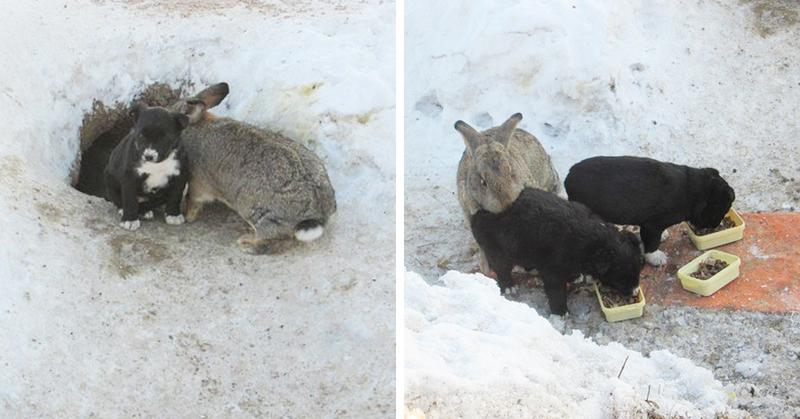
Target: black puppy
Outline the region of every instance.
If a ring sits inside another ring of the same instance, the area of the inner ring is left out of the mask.
[[[565,186],[569,200],[583,203],[605,220],[612,223],[639,226],[646,259],[651,265],[658,266],[666,263],[667,256],[658,249],[663,231],[668,227],[687,220],[700,229],[718,226],[736,198],[734,191],[714,168],[696,168],[668,163],[646,158],[624,156],[620,157],[595,157],[584,160],[573,166],[565,180]]]
[[[130,230],[136,230],[140,227],[139,215],[146,219],[152,218],[152,210],[164,204],[167,224],[183,224],[184,218],[180,211],[180,205],[188,178],[188,165],[186,156],[180,144],[181,132],[190,122],[186,115],[170,112],[163,108],[139,105],[132,110],[136,124],[113,150],[105,169],[106,197],[121,209],[122,217],[121,227]]]
[[[581,274],[587,274],[626,295],[638,294],[639,275],[644,263],[638,238],[632,233],[619,231],[615,226],[605,223],[582,204],[567,201],[550,192],[532,188],[525,188],[510,208],[496,215],[481,209],[471,219],[471,226],[474,237],[484,253],[491,269],[497,272],[499,285],[502,291],[512,286],[511,271],[515,265],[528,269],[536,268],[540,274],[552,313],[562,315],[566,312],[566,284],[576,279]]]

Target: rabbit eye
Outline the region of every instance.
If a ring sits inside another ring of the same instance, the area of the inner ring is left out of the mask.
[[[487,185],[486,181],[485,181],[484,177],[481,176],[480,179],[481,186],[486,187]]]

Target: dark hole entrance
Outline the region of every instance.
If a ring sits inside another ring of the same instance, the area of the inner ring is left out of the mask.
[[[110,107],[99,101],[95,101],[90,112],[84,115],[83,121],[80,131],[80,153],[72,170],[71,183],[78,191],[94,196],[105,197],[105,187],[103,173],[111,153],[114,148],[131,129],[134,122],[130,114],[134,103],[142,102],[152,106],[167,106],[178,100],[190,85],[184,84],[174,89],[167,84],[157,83],[149,86],[128,104],[117,103]]]

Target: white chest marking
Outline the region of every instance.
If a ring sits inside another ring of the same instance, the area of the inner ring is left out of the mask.
[[[148,174],[143,187],[146,193],[152,192],[154,189],[161,188],[167,185],[169,178],[180,174],[180,162],[176,157],[176,153],[174,150],[166,159],[161,162],[143,162],[135,171],[140,175]]]

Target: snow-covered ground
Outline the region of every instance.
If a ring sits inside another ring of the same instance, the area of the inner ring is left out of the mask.
[[[252,1],[45,1],[5,4],[0,22],[4,35],[0,53],[0,119],[0,402],[0,417],[379,417],[394,413],[394,3],[379,1],[346,2],[315,0],[298,2]],[[214,112],[281,131],[309,145],[324,160],[337,193],[338,209],[323,239],[280,256],[251,257],[240,252],[234,241],[248,226],[226,209],[211,210],[195,224],[168,226],[158,217],[133,233],[119,229],[115,210],[106,202],[71,189],[68,175],[78,153],[78,129],[93,100],[127,103],[151,82],[194,83],[196,89],[217,81],[229,81],[232,93]]]
[[[646,357],[617,343],[600,346],[578,332],[563,336],[532,309],[524,304],[506,301],[494,281],[480,274],[465,274],[452,271],[441,277],[444,286],[430,285],[414,272],[406,275],[405,339],[407,386],[406,405],[426,412],[433,417],[601,418],[610,417],[647,417],[648,412],[669,417],[712,417],[719,412],[736,418],[744,415],[726,407],[730,394],[713,376],[711,372],[666,351],[653,351]]]
[[[751,211],[797,210],[800,205],[800,121],[800,6],[795,1],[761,0],[734,2],[715,0],[643,1],[547,0],[532,2],[476,0],[431,2],[408,0],[405,7],[405,87],[405,266],[434,284],[448,270],[467,272],[477,269],[476,248],[455,196],[456,167],[465,146],[452,125],[461,118],[481,130],[496,125],[517,111],[525,116],[519,126],[538,136],[563,179],[571,165],[591,155],[641,155],[696,166],[715,166],[737,191],[736,208]],[[602,344],[613,340],[643,353],[665,349],[708,368],[738,395],[730,404],[747,408],[756,418],[800,415],[800,400],[794,391],[800,383],[796,346],[790,339],[798,337],[798,315],[718,312],[686,308],[649,306],[644,321],[607,325],[589,296],[572,296],[569,308],[581,314],[558,324],[560,330],[578,329]],[[515,297],[539,311],[547,309],[540,289],[531,289]],[[420,393],[412,385],[410,395]],[[754,362],[761,368],[754,374]]]

